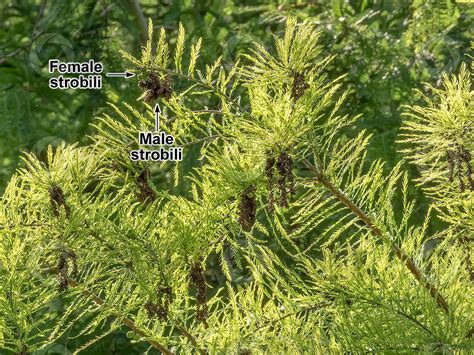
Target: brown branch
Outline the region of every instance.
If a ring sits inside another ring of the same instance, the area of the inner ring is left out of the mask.
[[[315,175],[318,181],[325,187],[343,204],[351,210],[354,214],[358,216],[371,231],[374,235],[386,239],[382,232],[360,208],[351,201],[336,187],[328,180],[324,177],[322,173],[316,169],[313,165],[306,160],[305,164]],[[390,244],[396,255],[405,265],[410,271],[418,282],[425,287],[433,298],[447,315],[449,312],[449,308],[445,299],[434,285],[424,276],[422,272],[415,264],[412,259],[405,254],[397,244],[390,240]]]
[[[203,355],[207,354],[208,353],[204,350],[200,349],[198,345],[195,337],[187,331],[187,330],[184,326],[180,325],[176,322],[175,327],[180,331],[182,335],[186,337],[195,348]],[[90,233],[90,235],[101,243],[103,243],[109,251],[116,252],[118,248],[116,248],[110,244],[96,233]],[[89,225],[86,220],[85,226],[89,228]],[[128,268],[130,268],[130,266],[125,263],[124,266]],[[122,323],[126,324],[127,326],[129,325],[122,321]],[[72,283],[71,286],[75,286]],[[203,221],[202,219],[200,223]]]
[[[187,329],[176,322],[175,326],[190,342],[199,352],[201,355],[205,355],[207,354],[206,350],[200,348],[195,337],[187,331]]]
[[[126,317],[122,317],[118,315],[114,315],[115,317],[120,319],[122,323],[129,328],[136,334],[142,337],[154,348],[160,351],[164,354],[170,355],[175,354],[163,345],[153,340],[149,339],[149,336],[142,330],[130,319]],[[91,298],[94,303],[100,306],[104,305],[105,301],[86,289],[82,289],[81,291],[84,296]],[[68,284],[73,287],[78,287],[80,283],[68,277]]]

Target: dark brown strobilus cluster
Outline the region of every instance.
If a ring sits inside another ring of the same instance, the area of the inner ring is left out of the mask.
[[[26,344],[23,344],[21,350],[15,354],[19,355],[30,355],[29,350]]]
[[[150,184],[150,173],[149,169],[144,169],[140,174],[137,179],[138,193],[138,198],[141,202],[146,203],[152,203],[156,198],[156,194]]]
[[[59,217],[60,213],[59,210],[61,206],[63,206],[65,210],[66,215],[69,219],[70,215],[70,209],[65,200],[64,194],[62,190],[58,185],[54,184],[49,188],[50,202],[52,211],[54,216]]]
[[[204,270],[202,264],[202,259],[198,260],[191,265],[190,276],[191,285],[195,287],[196,291],[196,320],[203,323],[207,325],[208,310],[207,303],[207,287],[206,283]]]
[[[297,72],[296,71],[293,75],[293,81],[291,91],[291,97],[295,103],[300,97],[302,97],[305,91],[305,90],[309,88],[309,84],[306,83],[304,74]]]
[[[243,230],[247,232],[251,230],[256,220],[256,187],[253,185],[248,186],[242,193],[240,198],[239,209],[239,222]]]
[[[68,250],[70,251],[62,251],[59,257],[58,264],[57,268],[58,268],[59,291],[62,292],[67,290],[69,285],[69,277],[73,278],[77,277],[77,265],[76,260],[77,258],[75,252]],[[69,260],[72,264],[72,268],[71,273],[69,276]]]
[[[172,287],[158,287],[156,295],[157,297],[157,301],[158,302],[154,303],[149,299],[145,305],[145,308],[150,319],[155,318],[162,320],[167,320],[169,311],[169,307],[172,301]]]
[[[272,156],[271,153],[267,153],[266,167],[265,171],[268,182],[268,207],[270,211],[274,211],[275,197],[275,169],[278,173],[278,179],[277,183],[279,192],[279,205],[282,207],[287,207],[289,196],[292,196],[295,192],[294,176],[292,171],[293,167],[293,162],[291,157],[285,152],[281,152],[277,159]]]
[[[170,99],[172,93],[171,80],[170,76],[168,75],[161,79],[160,78],[159,74],[151,72],[152,73],[147,74],[147,77],[139,80],[138,84],[139,88],[145,92],[144,100],[148,103],[153,103],[156,99],[161,98],[168,100]]]
[[[456,144],[453,149],[447,151],[449,166],[449,181],[453,182],[456,173],[459,184],[459,188],[461,192],[465,191],[467,187],[470,191],[474,191],[474,183],[473,170],[471,164],[471,160],[472,158],[470,152],[464,147],[460,145]],[[466,167],[463,169],[463,165]]]

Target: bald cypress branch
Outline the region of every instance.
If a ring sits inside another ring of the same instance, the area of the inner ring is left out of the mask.
[[[328,180],[324,176],[319,170],[306,160],[305,165],[313,172],[316,177],[318,182],[328,189],[339,201],[351,210],[354,214],[358,216],[374,235],[378,236],[384,240],[388,240],[395,254],[404,264],[420,284],[425,287],[441,309],[447,314],[449,313],[449,307],[447,302],[443,296],[438,290],[426,277],[409,256],[406,255],[397,244],[387,238],[383,233],[365,213]]]

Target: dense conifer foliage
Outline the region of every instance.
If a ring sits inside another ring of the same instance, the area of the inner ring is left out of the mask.
[[[261,13],[263,24],[282,29],[240,51],[239,59],[231,63],[225,53],[206,51],[206,40],[187,33],[186,23],[169,30],[150,20],[144,32],[145,41],[139,52],[121,49],[122,67],[138,75],[121,99],[111,95],[87,130],[90,134],[80,143],[49,145],[45,154],[23,153],[17,170],[6,185],[0,210],[0,350],[5,353],[22,354],[56,352],[110,353],[99,346],[126,333],[127,344],[113,350],[119,353],[164,353],[236,354],[380,352],[387,353],[438,352],[471,352],[474,348],[474,281],[472,244],[474,207],[474,132],[472,70],[467,56],[448,75],[432,70],[439,78],[409,95],[407,90],[396,107],[398,124],[390,154],[377,154],[378,137],[373,125],[366,124],[377,109],[371,104],[357,114],[353,106],[360,98],[353,91],[358,73],[339,73],[345,55],[330,55],[326,28],[314,19],[322,14],[290,3],[243,9]],[[156,104],[160,104],[160,128],[185,153],[182,161],[131,161],[130,150],[159,150],[164,145],[140,144],[140,133],[156,130]],[[333,14],[364,12],[364,5],[332,1]],[[359,26],[376,13],[369,12],[347,27]],[[427,9],[415,3],[413,13],[419,16]],[[363,81],[370,92],[380,82]],[[459,11],[455,5],[446,5],[442,11]]]

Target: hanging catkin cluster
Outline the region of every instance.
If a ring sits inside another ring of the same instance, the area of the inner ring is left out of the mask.
[[[267,179],[268,191],[268,209],[273,212],[275,200],[275,169],[278,173],[278,178],[277,182],[279,197],[279,203],[280,207],[287,207],[289,196],[292,196],[295,192],[294,178],[292,170],[293,168],[293,159],[285,152],[281,152],[276,160],[271,153],[267,153],[266,167],[265,171]]]
[[[307,83],[306,83],[304,74],[297,72],[296,71],[293,75],[293,81],[291,91],[291,96],[294,102],[296,102],[299,98],[303,96],[305,90],[309,88],[309,84]]]
[[[244,231],[250,231],[255,223],[256,219],[256,198],[255,194],[256,192],[256,188],[253,184],[245,189],[242,193],[240,198],[239,209],[239,222],[241,226]]]
[[[160,79],[159,75],[151,71],[146,78],[139,80],[138,84],[139,88],[145,92],[144,100],[149,103],[153,102],[159,98],[163,98],[169,100],[171,96],[172,92],[171,83],[171,79],[169,76],[165,76],[164,79]]]
[[[58,269],[58,273],[59,291],[62,292],[67,290],[69,285],[69,277],[75,278],[77,275],[77,264],[76,260],[77,258],[75,253],[70,250],[66,251],[62,250],[60,254],[57,267]],[[69,274],[69,260],[72,264],[72,269],[71,274]]]
[[[138,177],[136,182],[138,187],[138,198],[141,202],[146,203],[152,203],[156,198],[156,194],[150,184],[150,173],[149,169],[144,169],[140,174]]]
[[[453,146],[454,149],[448,150],[447,153],[449,165],[449,181],[453,182],[456,173],[459,184],[459,188],[462,193],[466,190],[466,183],[469,190],[474,191],[474,181],[473,172],[471,164],[471,153],[463,146],[456,143]],[[466,167],[463,169],[463,165]]]
[[[162,320],[168,319],[169,307],[172,301],[172,287],[158,287],[156,294],[157,301],[154,303],[149,299],[145,305],[145,308],[150,319],[155,318]]]
[[[193,263],[191,267],[190,274],[190,279],[192,286],[194,286],[196,290],[196,321],[206,324],[208,314],[207,299],[207,288],[204,271],[202,264],[202,259],[200,259]]]
[[[52,211],[54,216],[59,217],[60,213],[59,210],[61,206],[64,207],[65,212],[67,217],[69,218],[70,216],[70,209],[68,205],[66,203],[63,191],[58,185],[54,184],[50,187],[49,191],[50,201]]]

